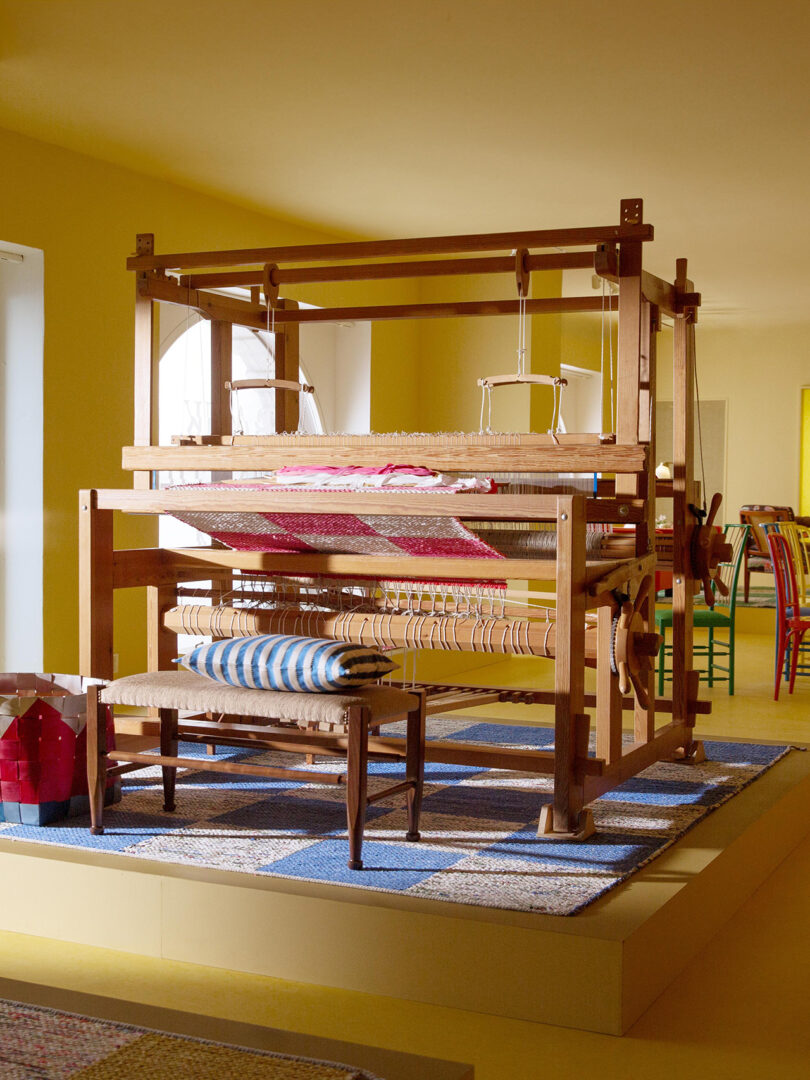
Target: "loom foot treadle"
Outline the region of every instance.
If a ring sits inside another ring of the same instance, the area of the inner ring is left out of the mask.
[[[555,831],[553,827],[553,808],[551,804],[545,804],[541,809],[537,833],[537,837],[547,840],[582,841],[593,835],[596,831],[593,815],[591,809],[585,809],[580,813],[578,825],[575,829],[567,831]]]
[[[666,760],[672,763],[676,763],[690,765],[695,765],[700,764],[706,761],[706,755],[704,743],[701,741],[694,741],[687,747],[681,747],[676,750],[671,757]]]

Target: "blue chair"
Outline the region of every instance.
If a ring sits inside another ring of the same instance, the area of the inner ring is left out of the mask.
[[[713,588],[715,604],[710,608],[695,607],[694,612],[694,627],[708,629],[708,643],[693,645],[693,656],[707,658],[706,674],[708,686],[712,687],[715,682],[728,682],[728,695],[734,695],[735,630],[736,591],[750,529],[748,525],[729,524],[724,527],[724,539],[733,547],[730,561],[719,564],[718,571],[721,579],[728,589],[728,596]],[[666,629],[672,627],[673,613],[671,609],[656,610],[656,626],[663,639],[658,658],[658,695],[663,696],[665,679],[671,679],[671,669],[666,669],[666,658],[672,654],[672,645],[666,644]],[[718,630],[727,630],[727,635],[724,639],[715,635]]]

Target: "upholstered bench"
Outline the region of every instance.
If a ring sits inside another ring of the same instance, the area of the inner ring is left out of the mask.
[[[163,773],[164,811],[174,811],[176,771],[183,768],[346,785],[350,869],[362,869],[362,847],[367,804],[393,794],[406,793],[408,813],[407,841],[417,841],[424,772],[425,716],[424,695],[379,685],[369,686],[346,693],[297,693],[233,687],[184,670],[132,675],[88,690],[87,747],[92,833],[103,833],[103,795],[107,777],[161,764]],[[279,750],[313,755],[346,756],[346,775],[238,762],[178,757],[178,741]],[[141,730],[160,737],[160,753],[142,753],[113,749],[107,746],[105,707],[118,705],[158,709],[159,722],[144,721]],[[375,757],[404,761],[405,780],[368,795],[367,767],[370,750]],[[379,725],[406,718],[406,740],[380,739],[375,733]]]

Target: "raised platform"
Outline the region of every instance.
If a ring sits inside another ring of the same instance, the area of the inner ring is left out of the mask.
[[[577,916],[565,918],[500,911],[313,884],[150,863],[104,853],[82,853],[0,838],[0,868],[5,884],[0,929],[176,960],[614,1034],[622,1034],[810,830],[810,755],[794,752],[694,829],[646,869]]]

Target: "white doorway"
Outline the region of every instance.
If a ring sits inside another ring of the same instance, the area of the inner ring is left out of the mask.
[[[600,373],[589,369],[561,363],[560,375],[568,381],[562,393],[560,410],[562,431],[570,433],[600,433],[602,429],[602,386]]]

